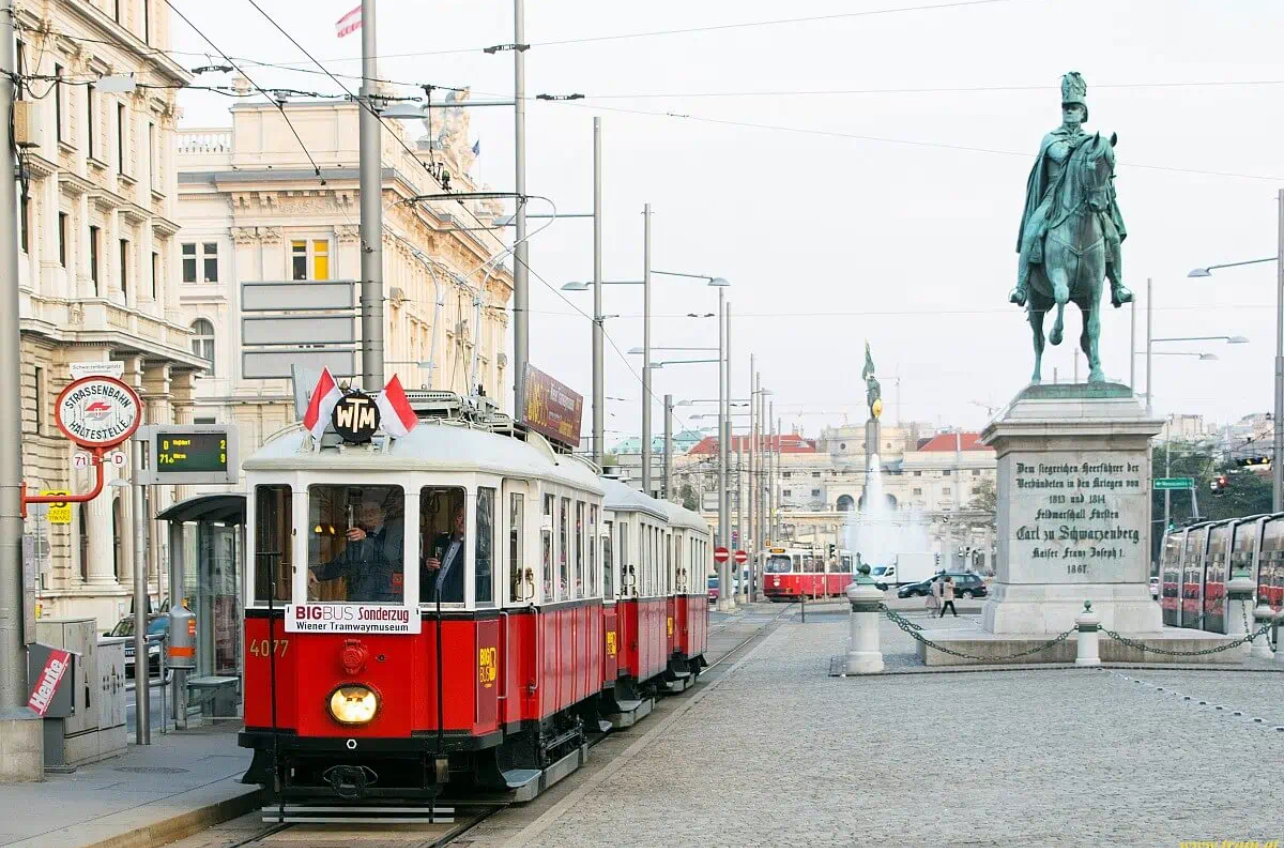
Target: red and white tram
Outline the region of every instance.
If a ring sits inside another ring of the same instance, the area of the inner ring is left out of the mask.
[[[850,557],[844,556],[828,560],[822,551],[804,548],[771,547],[763,552],[763,590],[768,599],[775,601],[795,600],[803,596],[810,598],[838,597],[845,592],[852,579]]]
[[[1161,548],[1161,602],[1164,624],[1221,633],[1228,631],[1226,599],[1228,582],[1236,571],[1246,571],[1255,584],[1257,601],[1264,601],[1278,613],[1284,605],[1284,514],[1254,516],[1201,523],[1166,533]]]
[[[681,671],[696,672],[703,660],[705,624],[687,624],[688,640],[675,639],[669,611],[703,619],[704,605],[678,600],[670,544],[684,539],[704,557],[709,532],[692,521],[673,531],[667,510],[650,498],[630,509],[617,482],[600,479],[588,464],[499,416],[473,417],[453,394],[427,393],[419,399],[420,424],[402,438],[347,445],[328,431],[318,448],[300,427],[280,433],[243,464],[252,501],[248,524],[253,570],[246,613],[245,725],[239,743],[256,751],[247,780],[263,785],[271,797],[294,801],[371,798],[426,802],[445,787],[512,792],[515,799],[529,798],[583,762],[587,729],[599,730],[602,715],[620,711],[620,684],[641,701]]]

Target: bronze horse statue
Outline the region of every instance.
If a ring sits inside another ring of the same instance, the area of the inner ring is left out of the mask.
[[[1055,306],[1056,312],[1054,325],[1047,339],[1055,346],[1061,343],[1064,332],[1064,307],[1069,302],[1076,304],[1084,317],[1080,343],[1089,363],[1089,383],[1105,381],[1098,350],[1103,282],[1107,273],[1109,216],[1113,196],[1114,154],[1115,136],[1105,140],[1098,133],[1075,148],[1067,163],[1066,171],[1054,189],[1051,206],[1047,214],[1042,262],[1029,267],[1029,299],[1026,307],[1033,334],[1035,361],[1032,383],[1041,383],[1041,360],[1045,344],[1044,315]]]

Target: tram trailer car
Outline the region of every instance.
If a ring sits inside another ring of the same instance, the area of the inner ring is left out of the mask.
[[[254,577],[247,593],[244,746],[255,750],[246,781],[261,784],[269,798],[296,802],[373,799],[425,803],[445,788],[508,792],[516,800],[527,800],[581,764],[586,750],[586,729],[599,730],[610,647],[626,645],[604,609],[627,602],[619,573],[604,550],[603,483],[588,464],[556,449],[541,436],[504,426],[483,427],[460,416],[457,397],[445,414],[422,421],[403,438],[346,445],[328,431],[317,451],[306,433],[295,427],[275,436],[244,466],[252,502],[248,523]],[[664,642],[656,663],[625,667],[642,688],[664,674],[675,648]],[[649,523],[658,543],[668,519],[662,510]],[[648,597],[639,585],[635,598],[654,597],[661,611],[668,602],[655,588]]]

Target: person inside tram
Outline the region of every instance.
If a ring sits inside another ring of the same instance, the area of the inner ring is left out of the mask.
[[[342,551],[328,562],[309,566],[309,597],[316,598],[321,582],[343,580],[346,586],[345,600],[351,602],[400,602],[403,596],[404,584],[404,516],[399,488],[382,498],[379,492],[368,492],[356,503],[348,504],[348,528],[342,535],[346,542]]]
[[[451,529],[437,535],[428,549],[421,578],[421,600],[426,603],[463,603],[464,597],[466,507],[460,503],[451,511]]]

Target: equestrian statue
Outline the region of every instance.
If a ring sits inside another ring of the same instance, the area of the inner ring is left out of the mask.
[[[1063,126],[1045,135],[1027,185],[1025,205],[1017,246],[1019,255],[1018,280],[1009,301],[1026,308],[1033,333],[1035,360],[1032,383],[1040,383],[1045,314],[1055,306],[1056,319],[1047,340],[1058,346],[1064,335],[1064,306],[1073,301],[1084,316],[1080,344],[1089,361],[1089,383],[1105,382],[1098,351],[1103,280],[1110,279],[1111,301],[1116,308],[1132,300],[1132,293],[1123,285],[1121,245],[1127,234],[1114,192],[1115,136],[1108,138],[1085,132],[1081,126],[1088,120],[1085,82],[1078,72],[1070,72],[1061,79]]]

